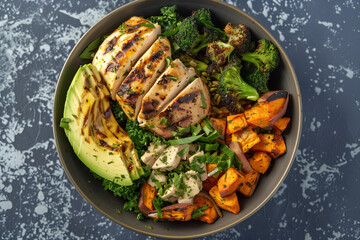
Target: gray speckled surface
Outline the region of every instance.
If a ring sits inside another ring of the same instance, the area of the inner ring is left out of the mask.
[[[360,29],[360,5],[358,0],[318,1],[313,0],[233,1],[226,1],[251,15],[268,29],[280,42],[291,60],[296,71],[302,92],[304,111],[303,133],[298,153],[290,173],[276,194],[260,211],[244,222],[230,229],[204,239],[336,239],[360,239],[359,171],[360,149],[360,59],[359,55]],[[128,1],[106,1],[80,0],[76,2],[64,1],[17,1],[3,0],[0,9],[0,111],[0,239],[7,239],[153,239],[125,229],[107,219],[87,204],[69,182],[59,162],[52,135],[52,99],[59,73],[71,49],[86,30],[105,15]]]

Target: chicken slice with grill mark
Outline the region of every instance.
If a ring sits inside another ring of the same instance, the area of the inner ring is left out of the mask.
[[[115,100],[116,93],[121,83],[131,68],[145,51],[151,46],[161,33],[161,28],[158,24],[154,24],[143,18],[134,16],[125,22],[104,40],[104,41],[100,46],[93,59],[93,65],[95,65],[105,82],[111,94],[111,98]]]
[[[140,59],[128,75],[121,84],[116,96],[117,100],[121,106],[125,114],[133,121],[135,121],[140,110],[141,106],[142,100],[145,95],[153,85],[156,80],[164,69],[166,64],[166,58],[171,55],[170,41],[166,38],[160,38],[154,42],[154,43],[146,52]]]
[[[146,125],[149,120],[157,115],[182,89],[188,84],[189,80],[195,76],[195,72],[193,68],[188,68],[178,59],[174,60],[171,63],[162,75],[157,79],[155,83],[145,96],[144,96],[140,112],[138,116],[138,121],[141,127],[142,126]]]
[[[190,125],[194,125],[198,123],[209,114],[210,108],[210,95],[206,85],[204,83],[201,78],[197,78],[192,82],[182,91],[166,106],[164,110],[160,112],[157,116],[150,121],[151,123],[147,127],[157,134],[165,138],[169,138],[173,137],[172,130],[177,130],[177,127],[186,127]]]

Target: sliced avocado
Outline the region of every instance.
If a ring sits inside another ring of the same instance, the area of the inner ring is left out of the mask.
[[[135,147],[132,141],[126,133],[118,124],[116,120],[111,111],[109,100],[110,94],[105,85],[101,85],[101,78],[97,70],[92,66],[96,70],[92,70],[92,68],[84,68],[84,70],[89,77],[90,86],[91,85],[95,86],[98,85],[103,87],[98,89],[94,88],[89,90],[96,95],[99,100],[95,104],[93,108],[95,113],[94,118],[93,125],[97,131],[102,132],[97,136],[107,143],[107,145],[112,147],[113,150],[115,147],[124,159],[127,167],[130,172],[130,176],[132,180],[139,179],[143,172],[139,172],[138,165],[134,163],[137,161],[140,165],[140,169],[143,170],[137,156],[135,159],[128,153]]]
[[[120,185],[132,185],[132,181],[139,178],[143,171],[139,160],[137,156],[131,155],[134,150],[134,144],[126,133],[117,123],[111,111],[109,100],[109,92],[104,85],[96,68],[93,65],[89,64],[80,67],[75,76],[68,90],[64,108],[64,121],[69,125],[65,128],[65,132],[76,154],[85,165],[94,172],[107,180],[112,181]]]

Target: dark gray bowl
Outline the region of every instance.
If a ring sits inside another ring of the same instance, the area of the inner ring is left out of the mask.
[[[291,64],[283,49],[270,33],[256,21],[245,13],[234,7],[219,1],[211,0],[155,0],[151,1],[139,0],[121,7],[107,15],[90,29],[78,42],[70,54],[60,74],[55,94],[53,113],[54,136],[60,160],[68,177],[79,193],[93,206],[104,215],[115,222],[129,229],[145,234],[159,237],[174,238],[192,238],[204,236],[218,232],[240,223],[260,209],[273,195],[285,178],[290,169],[296,153],[300,139],[302,119],[302,108],[299,88],[295,73]],[[212,11],[214,20],[218,26],[225,26],[229,21],[235,24],[241,23],[247,25],[252,31],[254,37],[268,39],[275,43],[280,51],[282,60],[279,67],[272,75],[270,89],[285,89],[291,94],[287,115],[291,117],[291,125],[286,134],[287,153],[279,159],[274,161],[270,172],[262,176],[253,197],[240,199],[241,212],[236,215],[224,211],[224,217],[211,224],[193,221],[189,222],[162,222],[154,223],[153,220],[137,221],[135,213],[123,211],[120,216],[115,209],[121,209],[124,203],[118,198],[114,197],[112,193],[104,190],[100,182],[95,180],[90,172],[76,156],[63,131],[59,126],[63,113],[65,99],[68,88],[79,66],[88,62],[83,60],[78,57],[84,48],[92,41],[98,37],[111,32],[127,19],[134,15],[146,17],[159,14],[159,10],[162,6],[174,4],[178,6],[179,12],[185,16],[190,15],[192,11],[202,7],[208,8]],[[145,224],[154,226],[152,230],[145,228]]]

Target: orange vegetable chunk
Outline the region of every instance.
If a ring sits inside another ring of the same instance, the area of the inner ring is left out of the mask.
[[[232,168],[229,168],[223,176],[219,179],[217,184],[219,192],[221,197],[225,197],[230,195],[234,193],[237,189],[239,185],[243,180],[244,176],[241,174],[235,169],[231,167]]]
[[[194,198],[194,204],[199,206],[199,208],[204,207],[202,206],[207,206],[211,207],[202,211],[206,214],[199,217],[195,218],[195,220],[204,221],[202,222],[212,223],[216,221],[219,217],[219,215],[217,212],[215,207],[216,207],[212,201],[213,200],[207,199],[207,198],[200,195],[196,195]]]
[[[260,134],[258,135],[261,141],[254,146],[252,148],[253,151],[260,151],[265,152],[270,154],[272,158],[277,158],[286,152],[286,147],[285,142],[282,136],[281,135],[271,134]]]
[[[288,117],[284,117],[279,119],[274,123],[273,129],[274,129],[276,134],[280,134],[279,135],[283,133],[287,127],[290,121],[290,118]]]
[[[270,165],[272,159],[267,153],[263,152],[255,152],[255,153],[249,160],[250,165],[251,163],[252,168],[258,172],[263,174],[266,172]]]
[[[241,130],[246,128],[248,125],[247,121],[246,120],[245,115],[244,113],[240,113],[242,114],[232,115],[227,116],[227,133],[229,134],[234,133]]]
[[[255,145],[260,142],[260,139],[257,133],[254,132],[251,127],[249,127],[245,129],[234,133],[232,135],[232,141],[235,142],[239,142],[241,146],[243,153],[245,153],[249,150]]]
[[[244,178],[243,182],[241,182],[238,188],[238,191],[242,194],[247,197],[251,197],[253,194],[257,185],[260,175],[257,171],[256,172],[255,170],[251,172],[246,174]]]
[[[240,212],[240,207],[238,199],[236,193],[234,193],[229,196],[222,198],[219,191],[218,186],[214,186],[214,187],[210,189],[209,193],[219,207],[225,210],[233,213],[236,214],[239,212]]]

